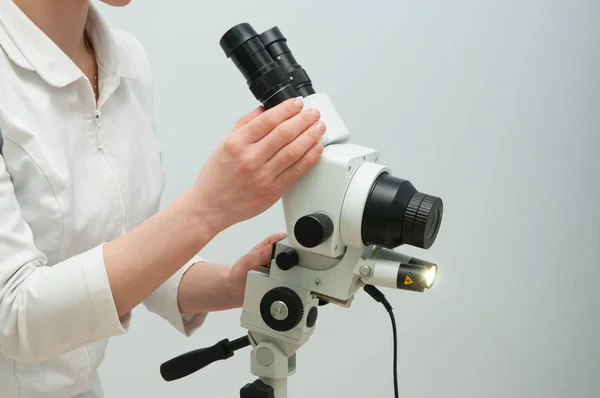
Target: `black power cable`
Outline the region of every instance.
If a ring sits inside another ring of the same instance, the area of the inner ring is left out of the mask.
[[[393,368],[394,388],[395,398],[399,398],[398,387],[397,362],[397,331],[395,317],[393,313],[393,309],[391,305],[388,301],[383,293],[378,289],[374,286],[370,285],[366,285],[364,289],[372,298],[378,302],[382,303],[385,308],[388,312],[390,316],[392,324],[393,334],[394,353],[393,354]]]

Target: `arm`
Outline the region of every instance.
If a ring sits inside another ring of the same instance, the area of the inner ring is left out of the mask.
[[[178,297],[179,310],[183,313],[192,314],[205,314],[210,312],[233,309],[242,307],[248,271],[257,270],[259,266],[268,266],[270,262],[273,243],[286,237],[285,232],[271,235],[259,243],[232,265],[201,262],[193,264],[184,274],[179,288]]]
[[[185,205],[185,195],[162,214],[131,234],[104,245],[99,245],[48,268],[46,256],[36,248],[31,230],[23,218],[10,177],[4,165],[4,158],[0,155],[0,353],[23,362],[38,363],[94,341],[124,333],[126,328],[122,318],[145,294],[155,288],[207,242],[215,235],[199,221],[200,213],[191,212]],[[179,235],[180,241],[176,242],[165,238],[165,232]],[[144,237],[155,243],[155,248],[150,242],[138,243]],[[140,277],[144,269],[149,272]],[[118,256],[118,250],[125,251]]]
[[[185,273],[182,277],[177,298],[180,312],[186,314],[203,314],[212,312],[232,309],[241,307],[243,300],[243,289],[240,290],[238,286],[235,286],[231,277],[231,265],[200,262],[192,265]]]
[[[20,361],[38,363],[92,342],[126,332],[121,319],[179,270],[218,233],[231,225],[258,215],[274,204],[288,187],[318,160],[323,148],[317,142],[325,130],[314,125],[319,115],[301,111],[291,100],[265,112],[258,111],[242,118],[205,165],[193,187],[164,209],[132,231],[112,241],[97,246],[50,267],[45,256],[35,245],[32,232],[24,219],[2,156],[0,156],[0,353]],[[4,116],[0,105],[0,119],[10,124],[10,118]]]
[[[182,278],[190,268],[197,263],[206,262],[199,254],[191,259],[168,280],[143,301],[145,308],[152,313],[157,315],[165,320],[178,331],[189,337],[204,323],[208,314],[207,312],[194,312],[186,313],[182,312],[178,302],[178,295]]]
[[[204,210],[201,204],[194,202],[193,196],[188,192],[134,230],[115,240],[104,245],[104,259],[109,282],[118,315],[122,316],[128,313],[170,277],[219,233],[219,227],[213,227],[217,222],[210,222],[214,214]]]

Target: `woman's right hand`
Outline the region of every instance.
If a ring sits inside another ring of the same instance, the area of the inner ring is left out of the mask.
[[[290,99],[266,111],[261,107],[241,118],[230,133],[212,154],[203,167],[192,189],[196,207],[202,212],[202,220],[210,224],[212,230],[217,233],[237,223],[261,214],[279,200],[288,187],[313,166],[319,160],[324,148],[319,141],[326,129],[318,111],[314,109],[302,110],[303,104],[300,99]]]

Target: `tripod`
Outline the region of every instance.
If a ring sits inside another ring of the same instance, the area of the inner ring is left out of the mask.
[[[423,278],[417,278],[420,268],[436,270],[433,264],[380,248],[365,252],[350,249],[331,266],[328,258],[310,257],[312,268],[305,266],[289,266],[281,260],[289,257],[292,249],[285,239],[274,244],[273,261],[270,268],[261,268],[257,271],[251,271],[248,276],[240,325],[248,331],[247,335],[232,341],[225,339],[210,347],[194,350],[174,358],[162,364],[160,369],[163,380],[170,381],[185,377],[216,361],[231,358],[237,350],[252,345],[251,360],[251,373],[258,378],[240,389],[240,398],[287,398],[287,378],[296,372],[296,353],[310,338],[315,330],[318,314],[318,308],[328,303],[346,307],[350,306],[355,293],[360,286],[377,301],[383,303],[391,315],[391,307],[383,295],[373,285],[378,285],[402,288],[410,276],[409,288],[420,292],[432,285],[427,283],[427,272],[422,270]],[[291,272],[290,277],[298,282],[295,286],[281,282]],[[330,295],[316,292],[317,288],[335,294]],[[374,283],[366,286],[362,281]],[[395,343],[395,323],[393,323]]]
[[[255,338],[264,340],[265,336],[256,336],[250,333],[248,335],[232,341],[225,339],[210,347],[196,350],[181,355],[166,362],[161,365],[161,374],[165,380],[172,381],[189,375],[216,361],[231,358],[235,351],[250,345],[254,345],[251,355],[251,367],[252,373],[260,377],[253,382],[247,384],[240,389],[240,398],[287,398],[287,377],[295,372],[296,360],[295,350],[291,355],[287,355],[284,349],[293,349],[293,344],[281,344],[286,348],[282,349],[276,342],[265,340],[258,342]]]

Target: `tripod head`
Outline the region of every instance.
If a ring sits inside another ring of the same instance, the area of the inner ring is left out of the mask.
[[[320,160],[283,195],[282,201],[288,237],[274,244],[271,266],[248,274],[240,326],[248,330],[248,337],[236,340],[235,344],[225,340],[209,349],[192,351],[163,364],[161,372],[167,381],[188,375],[213,361],[231,357],[236,349],[252,344],[252,373],[274,388],[276,398],[285,398],[285,387],[280,383],[295,371],[295,353],[314,333],[320,304],[329,303],[349,308],[357,290],[368,285],[421,292],[433,286],[438,270],[436,264],[396,252],[397,246],[408,245],[428,250],[436,240],[443,215],[443,203],[441,198],[417,191],[410,181],[394,176],[388,166],[378,164],[380,151],[350,143],[350,132],[328,95],[316,91],[307,73],[297,62],[279,28],[275,27],[259,35],[248,23],[242,23],[233,27],[223,35],[220,44],[226,56],[231,59],[242,74],[255,98],[268,109],[290,98],[303,97],[304,108],[317,108],[328,130],[321,140],[325,148]]]

